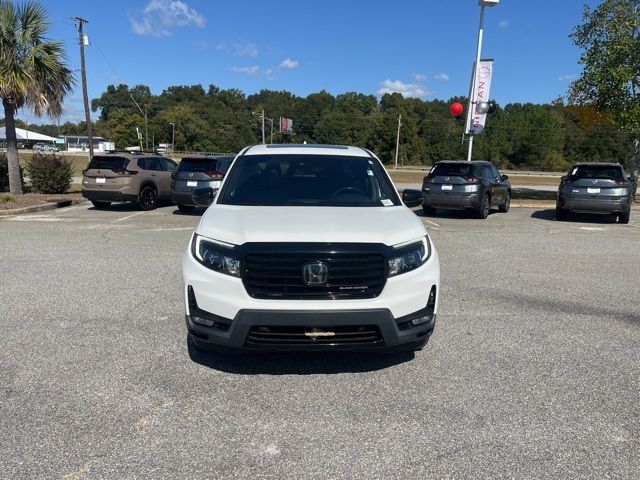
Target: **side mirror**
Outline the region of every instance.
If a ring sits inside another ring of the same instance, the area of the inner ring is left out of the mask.
[[[422,205],[423,200],[424,198],[423,194],[421,190],[409,189],[404,189],[402,197],[403,202],[406,206],[410,208]]]
[[[192,195],[192,199],[193,203],[197,206],[204,207],[209,207],[213,203],[214,195],[214,189],[206,187],[204,188],[197,188],[193,190]]]
[[[509,176],[504,174],[502,175],[501,176],[501,180],[503,181],[507,181],[509,178]]]
[[[561,177],[560,180],[562,182],[566,181],[568,177],[569,176],[565,175]]]

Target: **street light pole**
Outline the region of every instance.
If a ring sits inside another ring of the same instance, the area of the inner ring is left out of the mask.
[[[479,66],[481,59],[481,54],[484,31],[484,23],[485,9],[487,6],[492,7],[498,4],[500,0],[479,0],[478,2],[480,6],[480,19],[478,35],[476,58],[472,79],[472,86],[470,94],[468,111],[469,119],[469,129],[472,125],[471,124],[477,103],[475,99],[477,84],[477,78]],[[468,156],[467,161],[471,162],[473,147],[474,136],[472,132],[469,139]]]
[[[266,143],[265,132],[265,116],[264,109],[262,109],[261,114],[262,132],[262,144],[264,144]]]
[[[172,126],[172,147],[171,145],[172,154],[175,150],[175,124],[170,122],[169,124]]]

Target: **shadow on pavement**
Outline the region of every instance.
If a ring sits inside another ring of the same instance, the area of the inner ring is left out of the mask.
[[[199,217],[203,215],[206,210],[205,208],[196,208],[193,210],[189,212],[182,212],[177,208],[171,213],[174,215]]]
[[[617,216],[606,214],[607,215],[597,214],[569,214],[566,220],[556,220],[555,215],[555,209],[546,209],[533,212],[530,217],[542,220],[553,221],[561,223],[579,223],[602,224],[608,224],[617,223]]]
[[[397,353],[338,352],[290,352],[223,354],[203,351],[196,348],[187,337],[187,346],[190,359],[196,363],[222,372],[247,375],[261,374],[274,375],[301,375],[355,373],[369,372],[384,369],[410,361],[415,358],[415,352]]]

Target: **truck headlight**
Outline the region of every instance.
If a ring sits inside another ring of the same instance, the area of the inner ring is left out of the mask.
[[[241,277],[240,264],[240,260],[230,256],[228,250],[234,247],[232,245],[207,239],[194,233],[191,249],[192,254],[195,259],[204,266],[212,270],[225,274],[237,277]]]
[[[418,241],[401,244],[393,248],[401,249],[405,252],[398,256],[388,259],[388,277],[394,276],[411,271],[418,268],[427,261],[431,254],[430,242],[427,236]]]

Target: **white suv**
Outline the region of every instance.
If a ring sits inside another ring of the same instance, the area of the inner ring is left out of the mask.
[[[194,190],[194,204],[208,207],[193,235],[182,260],[187,326],[191,343],[197,348],[221,351],[291,349],[301,350],[346,349],[393,351],[417,350],[425,345],[434,329],[439,295],[439,262],[437,253],[421,221],[401,200],[380,160],[366,149],[331,145],[262,145],[245,148],[234,160],[217,195],[209,188]]]

